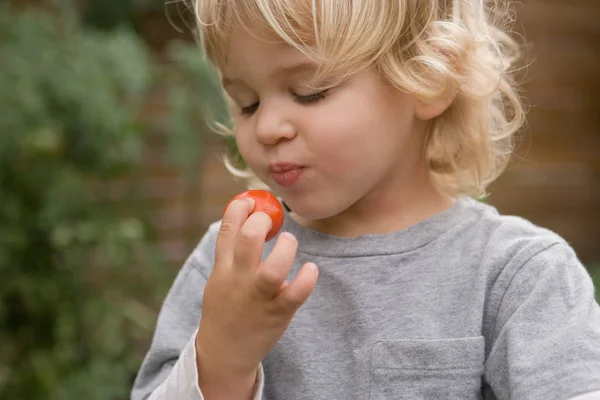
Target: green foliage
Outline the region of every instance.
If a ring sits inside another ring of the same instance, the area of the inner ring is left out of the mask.
[[[125,24],[134,24],[140,11],[156,9],[161,9],[166,6],[164,1],[156,0],[82,0],[81,4],[83,16],[83,20],[85,24],[103,30],[110,30]]]
[[[167,51],[169,58],[177,68],[163,71],[164,75],[163,80],[168,81],[169,93],[169,102],[172,111],[163,122],[169,129],[170,140],[169,153],[169,159],[180,166],[185,172],[188,177],[193,176],[198,167],[201,160],[197,151],[199,144],[200,136],[190,137],[189,132],[194,131],[195,127],[202,126],[213,130],[215,123],[226,125],[230,122],[226,105],[216,72],[206,61],[197,47],[179,41],[175,41],[169,44]]]
[[[599,304],[600,304],[600,263],[595,263],[589,266],[588,265],[588,270],[593,280],[595,288],[596,299]]]
[[[169,57],[179,68],[169,71],[167,80],[170,84],[170,98],[171,110],[177,110],[171,113],[168,123],[172,137],[170,154],[173,161],[180,163],[188,173],[195,170],[199,161],[193,146],[189,146],[191,141],[187,134],[193,126],[208,124],[207,129],[214,132],[220,132],[224,127],[231,130],[232,126],[227,104],[216,71],[199,52],[197,48],[182,42],[176,41],[169,44],[168,51]],[[238,150],[236,141],[231,135],[222,137],[225,148],[234,164],[237,168],[246,169],[246,164]],[[198,109],[203,110],[200,115]]]
[[[175,132],[177,151],[193,148],[184,158],[190,161],[201,151],[197,124],[202,90],[192,96],[184,80],[169,80],[197,68],[201,55],[181,47],[178,54],[189,54],[188,65],[173,64],[169,69],[157,68],[144,43],[132,32],[121,28],[103,32],[83,28],[72,14],[68,19],[40,11],[16,12],[5,5],[0,8],[0,213],[0,399],[78,399],[102,400],[126,398],[146,347],[140,349],[140,340],[147,340],[154,326],[156,305],[163,299],[176,271],[167,267],[153,240],[153,231],[137,198],[136,177],[139,172],[143,133],[156,121],[141,122],[141,110],[154,79],[164,79],[174,100],[167,109],[165,130]]]

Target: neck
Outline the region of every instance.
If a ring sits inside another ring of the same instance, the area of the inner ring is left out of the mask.
[[[337,236],[354,237],[369,234],[382,234],[400,230],[416,224],[445,210],[452,206],[454,199],[437,188],[429,171],[426,170],[422,173],[414,174],[390,185],[389,183],[373,190],[366,196],[346,210],[339,214],[322,220],[306,220],[294,214],[294,219],[302,225],[314,230]]]

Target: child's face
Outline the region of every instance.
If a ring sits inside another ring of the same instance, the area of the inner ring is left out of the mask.
[[[241,155],[257,176],[266,183],[302,218],[317,220],[338,217],[350,212],[376,212],[382,204],[394,204],[394,196],[402,196],[415,187],[414,180],[422,177],[426,167],[423,156],[424,140],[424,124],[415,117],[416,99],[411,95],[403,93],[386,84],[374,68],[362,71],[339,87],[333,89],[320,98],[319,90],[307,86],[316,66],[299,51],[280,43],[265,43],[246,34],[233,34],[226,64],[222,71],[225,89],[239,107],[235,111],[236,139]],[[294,168],[291,172],[277,173],[277,167]]]

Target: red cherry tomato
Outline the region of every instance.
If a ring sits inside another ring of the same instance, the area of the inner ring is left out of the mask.
[[[284,211],[281,204],[274,195],[267,191],[263,190],[249,190],[239,194],[230,200],[225,208],[224,212],[233,200],[245,198],[252,198],[255,202],[255,206],[252,213],[259,212],[264,212],[272,219],[272,227],[267,235],[265,240],[268,241],[275,237],[283,224],[284,218]]]

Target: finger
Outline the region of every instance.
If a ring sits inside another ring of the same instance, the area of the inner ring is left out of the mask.
[[[256,268],[260,264],[266,237],[272,226],[272,220],[265,212],[257,212],[250,215],[240,228],[237,237],[234,252],[234,266],[247,268],[248,266]]]
[[[318,277],[318,267],[313,263],[306,263],[300,270],[295,279],[281,290],[277,295],[275,299],[281,308],[286,312],[294,312],[303,304],[304,304],[315,288]]]
[[[272,299],[279,291],[284,284],[292,266],[297,250],[297,240],[293,235],[287,232],[283,232],[278,238],[276,243],[267,259],[260,265],[256,272],[256,286],[260,294],[268,299]]]
[[[232,260],[234,252],[236,239],[240,229],[248,217],[255,207],[255,199],[247,198],[235,200],[230,203],[225,212],[222,220],[216,242],[215,257],[215,264]]]

